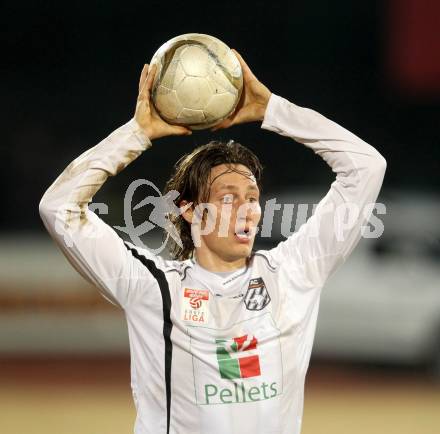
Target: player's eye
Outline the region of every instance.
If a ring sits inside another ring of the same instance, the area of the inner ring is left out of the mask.
[[[227,204],[233,203],[233,196],[232,194],[228,194],[228,195],[223,196],[221,200],[222,200],[222,203]]]

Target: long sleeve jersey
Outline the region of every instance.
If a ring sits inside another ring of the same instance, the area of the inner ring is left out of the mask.
[[[371,206],[377,200],[386,168],[386,161],[377,150],[347,130],[311,109],[300,107],[272,93],[261,127],[302,143],[324,159],[336,175],[329,190],[316,207],[314,213],[298,230],[271,250],[259,250],[253,253],[246,267],[225,277],[205,269],[193,259],[182,261],[165,260],[146,249],[122,240],[113,229],[87,207],[93,197],[109,176],[114,176],[152,145],[133,118],[98,144],[75,159],[46,191],[40,203],[40,215],[48,231],[75,269],[96,286],[107,299],[124,310],[128,327],[131,362],[131,386],[137,413],[134,432],[140,434],[300,434],[303,409],[304,383],[314,338],[321,289],[328,278],[347,257],[360,239],[362,229],[367,223]]]

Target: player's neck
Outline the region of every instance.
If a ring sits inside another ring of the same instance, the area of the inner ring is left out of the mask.
[[[194,255],[194,259],[200,266],[209,271],[216,272],[222,272],[233,271],[245,267],[247,263],[247,258],[239,258],[235,260],[226,260],[220,257],[211,251],[201,251],[204,249],[196,248]]]

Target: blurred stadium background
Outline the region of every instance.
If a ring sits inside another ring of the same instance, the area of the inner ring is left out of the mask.
[[[140,70],[161,43],[181,33],[195,32],[212,34],[238,50],[256,74],[273,92],[328,116],[376,147],[389,162],[380,201],[386,205],[383,237],[363,240],[344,266],[330,280],[323,293],[315,345],[307,381],[303,434],[339,433],[433,434],[440,432],[440,133],[440,3],[434,0],[396,0],[363,2],[311,0],[307,2],[197,3],[129,2],[17,2],[2,6],[2,104],[0,109],[3,126],[1,183],[3,200],[0,224],[0,432],[11,434],[117,434],[132,432],[135,413],[130,395],[128,345],[124,315],[76,274],[49,238],[38,216],[38,203],[45,189],[70,161],[132,117]],[[277,198],[278,203],[316,203],[326,192],[334,176],[324,162],[302,146],[251,124],[215,133],[215,138],[234,139],[254,149],[265,166],[265,198]],[[200,132],[191,137],[162,139],[146,154],[101,189],[94,201],[108,204],[108,213],[101,217],[111,225],[124,225],[123,198],[129,183],[143,177],[162,188],[178,156],[211,139],[214,133]],[[272,239],[259,239],[259,247],[270,247],[283,237],[275,230]],[[145,220],[148,209],[135,214],[135,221]],[[155,229],[147,242],[158,243]]]

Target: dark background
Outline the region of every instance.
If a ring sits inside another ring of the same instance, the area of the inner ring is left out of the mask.
[[[38,203],[44,191],[69,162],[102,139],[133,115],[140,71],[160,45],[176,35],[192,32],[212,34],[239,51],[257,76],[273,92],[297,104],[315,109],[355,133],[378,149],[388,161],[388,168],[381,194],[397,189],[429,192],[438,191],[440,184],[439,168],[440,50],[428,45],[440,41],[435,22],[429,19],[440,8],[432,1],[415,2],[411,0],[358,2],[350,0],[310,0],[285,2],[146,2],[89,1],[85,2],[39,2],[10,4],[2,11],[2,77],[1,81],[2,157],[1,183],[3,204],[0,222],[2,231],[37,229],[43,231],[38,215]],[[122,197],[129,183],[135,178],[147,178],[162,188],[176,160],[184,153],[212,138],[234,139],[252,148],[260,157],[265,167],[264,187],[267,192],[317,186],[326,192],[334,176],[326,164],[309,150],[287,138],[260,129],[260,124],[248,124],[217,132],[196,132],[190,137],[171,137],[155,141],[152,149],[138,159],[115,180],[110,180],[95,198],[109,203],[110,217],[116,225],[121,223]],[[422,41],[413,47],[410,39],[416,33]]]

